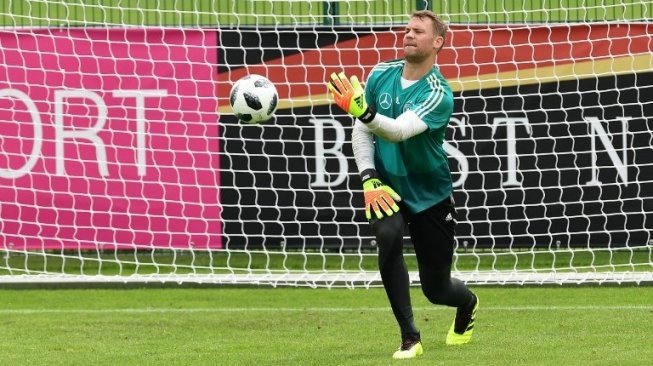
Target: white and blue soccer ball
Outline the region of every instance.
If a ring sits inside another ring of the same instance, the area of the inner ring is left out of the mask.
[[[275,86],[270,80],[263,76],[254,74],[250,74],[238,80],[233,86],[230,93],[230,104],[235,116],[241,121],[252,124],[265,122],[269,120],[273,117],[278,105],[278,94]]]

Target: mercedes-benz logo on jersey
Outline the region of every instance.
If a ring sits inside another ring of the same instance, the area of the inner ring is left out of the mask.
[[[379,104],[382,109],[389,109],[391,106],[392,102],[392,98],[389,93],[382,93],[380,97],[379,98]]]

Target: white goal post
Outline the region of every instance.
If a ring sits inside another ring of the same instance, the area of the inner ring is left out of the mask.
[[[611,2],[566,2],[564,7],[550,8],[555,2],[533,0],[511,5],[491,0],[475,2],[381,1],[255,1],[149,2],[9,0],[0,7],[0,283],[186,283],[329,287],[365,287],[381,285],[376,263],[376,246],[363,214],[361,188],[349,142],[352,120],[331,105],[324,82],[332,71],[346,70],[364,80],[377,62],[401,57],[402,27],[416,9],[432,9],[451,25],[447,41],[436,62],[455,92],[455,109],[445,140],[453,176],[458,218],[454,275],[471,284],[653,283],[653,3],[645,0],[610,6]],[[241,123],[231,114],[227,96],[234,81],[251,73],[267,76],[279,90],[280,104],[274,120],[260,126]],[[419,281],[412,247],[406,237],[405,257],[414,283]]]

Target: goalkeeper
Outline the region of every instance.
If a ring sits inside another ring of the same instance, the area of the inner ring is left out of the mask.
[[[479,299],[459,280],[451,277],[451,267],[454,249],[455,221],[456,210],[452,194],[452,180],[443,143],[446,128],[453,111],[453,96],[450,87],[434,63],[437,54],[444,44],[448,26],[431,11],[416,11],[410,18],[403,37],[404,58],[378,64],[371,72],[364,91],[356,76],[349,78],[343,72],[331,74],[331,79],[327,84],[338,106],[356,118],[352,134],[352,147],[363,184],[365,211],[378,245],[378,263],[381,276],[392,310],[400,328],[402,340],[400,347],[392,356],[397,359],[417,357],[423,353],[420,333],[414,322],[409,289],[409,276],[403,256],[403,236],[407,226],[417,259],[422,291],[430,302],[457,308],[456,316],[446,338],[446,344],[455,345],[470,342]]]

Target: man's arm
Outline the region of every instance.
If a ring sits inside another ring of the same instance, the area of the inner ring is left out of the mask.
[[[348,79],[343,72],[331,74],[331,80],[327,85],[339,107],[348,113],[357,118],[352,136],[355,158],[361,175],[365,204],[365,214],[367,219],[371,221],[373,212],[378,220],[386,216],[390,216],[399,211],[397,203],[401,198],[395,191],[380,180],[374,166],[374,148],[372,135],[369,130],[361,124],[373,121],[376,113],[373,108],[369,107],[365,100],[365,93],[356,76]]]
[[[369,169],[375,169],[374,156],[374,146],[372,133],[363,123],[358,120],[356,120],[353,127],[351,140],[353,153],[359,173]]]
[[[360,124],[367,127],[370,132],[391,142],[399,142],[404,141],[421,133],[427,130],[428,128],[427,124],[414,112],[412,110],[408,110],[395,119],[377,113],[371,122],[365,124],[361,123]]]
[[[391,142],[398,142],[406,140],[427,130],[428,126],[412,111],[407,111],[395,119],[390,118],[379,114],[371,122],[366,124],[358,120],[355,121],[352,133],[352,147],[356,163],[360,172],[366,169],[374,169],[374,155],[373,134],[381,137]]]
[[[350,81],[343,72],[331,74],[331,79],[327,85],[339,107],[356,118],[367,126],[372,133],[385,139],[392,142],[398,142],[403,141],[427,130],[428,126],[414,111],[406,111],[396,119],[377,114],[373,107],[367,104],[365,98],[365,92],[355,74]]]

